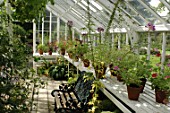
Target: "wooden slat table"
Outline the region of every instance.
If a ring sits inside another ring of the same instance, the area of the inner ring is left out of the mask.
[[[104,84],[105,88],[101,89],[106,96],[114,103],[124,112],[127,113],[170,113],[170,107],[167,106],[163,104],[157,103],[155,100],[155,94],[153,90],[152,91],[149,83],[147,83],[144,89],[144,92],[140,94],[139,100],[137,101],[129,100],[128,97],[126,85],[125,85],[121,82],[117,81],[115,77],[113,78],[109,78],[103,79],[100,81]]]

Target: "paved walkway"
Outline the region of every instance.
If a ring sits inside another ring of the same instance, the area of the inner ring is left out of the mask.
[[[56,81],[49,79],[51,78],[44,77],[44,81],[48,83],[46,84],[45,88],[35,89],[34,99],[33,103],[32,112],[30,113],[54,113],[54,97],[51,96],[51,91],[55,89],[58,89],[59,85],[60,84],[64,82],[62,81]]]

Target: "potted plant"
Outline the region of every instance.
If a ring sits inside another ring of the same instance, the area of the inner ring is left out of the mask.
[[[53,43],[49,43],[48,46],[48,51],[49,55],[52,55],[53,49]]]
[[[89,50],[88,44],[78,44],[77,47],[77,53],[79,57],[83,60],[84,58],[83,57],[84,53],[85,55]]]
[[[123,81],[120,71],[120,69],[125,69],[126,67],[126,69],[130,67],[132,65],[125,67],[126,63],[130,63],[126,61],[129,61],[128,54],[131,53],[129,46],[125,46],[123,47],[119,50],[114,48],[110,50],[113,51],[109,54],[111,58],[110,64],[109,65],[110,71],[112,75],[117,77],[117,80],[121,82],[122,81]]]
[[[120,71],[122,78],[124,82],[127,86],[128,98],[131,100],[138,100],[141,90],[141,76],[137,75],[140,73],[138,73],[140,69],[138,68],[139,56],[132,53],[129,53],[129,55],[128,53],[124,59],[122,59],[124,64],[124,67],[120,69]]]
[[[60,51],[61,55],[65,55],[65,52],[68,47],[68,45],[67,41],[60,41],[58,44],[59,49],[60,47]]]
[[[46,48],[46,46],[42,44],[39,44],[38,47],[39,54],[42,55]]]
[[[168,97],[166,96],[170,95],[170,64],[167,64],[165,65],[163,70],[161,70],[161,67],[159,65],[153,68],[153,71],[149,79],[152,84],[151,85],[152,89],[155,89],[155,96],[156,102],[160,103],[164,103],[162,102]]]

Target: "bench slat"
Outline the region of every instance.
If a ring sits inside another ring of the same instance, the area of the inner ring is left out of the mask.
[[[147,83],[146,86],[144,90],[144,93],[141,93],[138,101],[133,101],[128,99],[127,90],[126,85],[123,85],[123,83],[119,82],[114,78],[110,79],[111,78],[106,78],[108,79],[102,80],[100,81],[105,85],[106,89],[110,91],[110,93],[114,94],[117,97],[125,104],[129,106],[130,108],[134,110],[138,113],[140,112],[145,113],[170,113],[170,110],[167,109],[169,109],[168,106],[162,105],[164,104],[159,104],[156,102],[155,101],[154,91],[148,91],[151,90],[150,85],[149,87]]]

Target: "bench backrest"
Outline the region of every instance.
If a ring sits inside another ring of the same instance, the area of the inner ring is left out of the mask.
[[[75,86],[74,90],[79,100],[80,101],[86,104],[88,101],[90,95],[90,91],[92,88],[92,84],[94,80],[95,79],[89,80],[85,80],[84,75],[85,77],[86,73],[82,72],[79,77]]]

